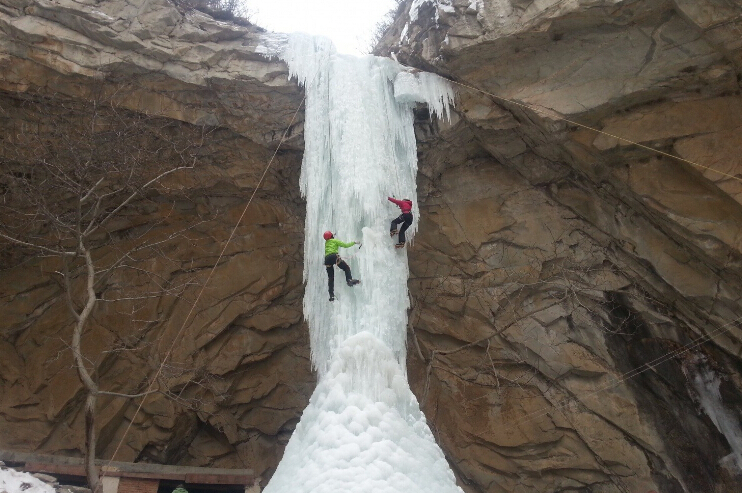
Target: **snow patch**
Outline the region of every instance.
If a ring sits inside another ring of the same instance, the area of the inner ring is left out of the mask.
[[[51,485],[47,484],[27,473],[7,468],[0,468],[0,493],[55,493],[54,489]]]
[[[418,12],[420,8],[423,4],[434,3],[435,0],[414,0],[411,5],[409,15],[410,22],[416,22],[418,17],[419,12]]]
[[[437,26],[439,18],[438,12],[441,11],[449,13],[455,12],[455,9],[452,3],[452,0],[414,0],[411,5],[409,14],[410,22],[416,22],[419,15],[419,9],[426,4],[433,4],[435,8],[435,21]],[[475,2],[479,0],[471,0]]]
[[[439,17],[439,11],[450,13],[454,13],[455,9],[452,3],[452,0],[414,0],[410,7],[409,16],[409,20],[405,25],[400,36],[400,44],[402,44],[406,41],[410,24],[417,22],[419,15],[419,9],[426,4],[434,4],[434,20],[437,27],[440,15]],[[482,1],[480,0],[470,0],[473,1]]]
[[[362,332],[349,338],[340,345],[328,373],[319,383],[285,451],[284,456],[264,493],[402,493],[462,493],[420,410],[416,399],[408,387],[405,371],[384,343],[368,332]]]
[[[470,0],[468,7],[469,12],[470,11],[474,11],[478,13],[482,11],[483,4],[483,0]]]
[[[105,13],[98,10],[92,10],[88,12],[90,13],[90,15],[94,17],[98,20],[111,22],[115,22],[117,20]]]
[[[455,8],[451,4],[446,1],[442,0],[438,2],[437,9],[438,10],[448,13],[455,13]]]

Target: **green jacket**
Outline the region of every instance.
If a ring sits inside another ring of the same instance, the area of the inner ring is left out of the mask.
[[[186,489],[184,487],[180,486],[173,490],[173,492],[171,493],[188,493]]]
[[[325,241],[325,256],[332,254],[337,254],[340,247],[347,248],[352,246],[357,243],[353,241],[346,243],[341,241],[334,238]]]

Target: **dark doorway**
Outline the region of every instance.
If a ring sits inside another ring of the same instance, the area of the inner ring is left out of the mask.
[[[157,493],[171,493],[177,486],[182,484],[185,489],[190,493],[245,493],[245,487],[240,485],[229,485],[207,484],[192,484],[175,481],[161,480],[159,484],[158,491]]]

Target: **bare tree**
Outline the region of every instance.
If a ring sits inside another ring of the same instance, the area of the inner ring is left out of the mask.
[[[217,20],[225,21],[229,21],[239,25],[247,26],[252,24],[251,19],[253,13],[247,4],[241,0],[175,0],[175,5],[184,11],[198,10],[207,14]]]
[[[197,165],[207,130],[165,118],[125,109],[119,102],[125,101],[133,85],[125,83],[101,83],[91,86],[80,86],[83,96],[74,98],[59,94],[6,93],[0,100],[0,125],[3,131],[0,143],[0,248],[8,259],[31,255],[56,258],[56,277],[62,288],[71,319],[72,333],[69,344],[77,374],[84,388],[86,474],[90,486],[95,492],[99,487],[99,476],[95,465],[96,443],[96,406],[98,397],[104,395],[126,398],[139,397],[152,392],[168,393],[161,384],[138,394],[126,394],[102,390],[98,383],[96,363],[85,357],[82,346],[84,334],[101,305],[123,300],[181,294],[188,283],[159,282],[154,272],[148,272],[152,289],[147,294],[133,288],[129,293],[119,287],[106,297],[106,280],[121,270],[147,270],[139,265],[143,252],[160,249],[169,241],[182,240],[188,231],[170,231],[154,239],[145,233],[153,228],[153,224],[140,225],[139,231],[131,234],[121,232],[136,204],[179,193],[167,187],[178,174],[189,172]],[[95,252],[105,246],[110,254],[97,256]],[[113,350],[126,349],[126,344],[122,344]]]

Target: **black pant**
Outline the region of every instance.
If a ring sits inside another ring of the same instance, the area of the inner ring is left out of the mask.
[[[399,231],[399,243],[405,243],[405,233],[408,228],[412,223],[413,219],[412,212],[408,213],[404,213],[392,221],[391,224],[390,230],[393,231],[397,229],[397,224],[404,223]]]
[[[348,282],[352,281],[352,277],[350,268],[346,262],[342,260],[338,254],[330,254],[325,257],[324,264],[326,268],[328,277],[328,285],[330,297],[334,297],[334,266],[336,265],[342,269],[345,273],[346,281]]]

